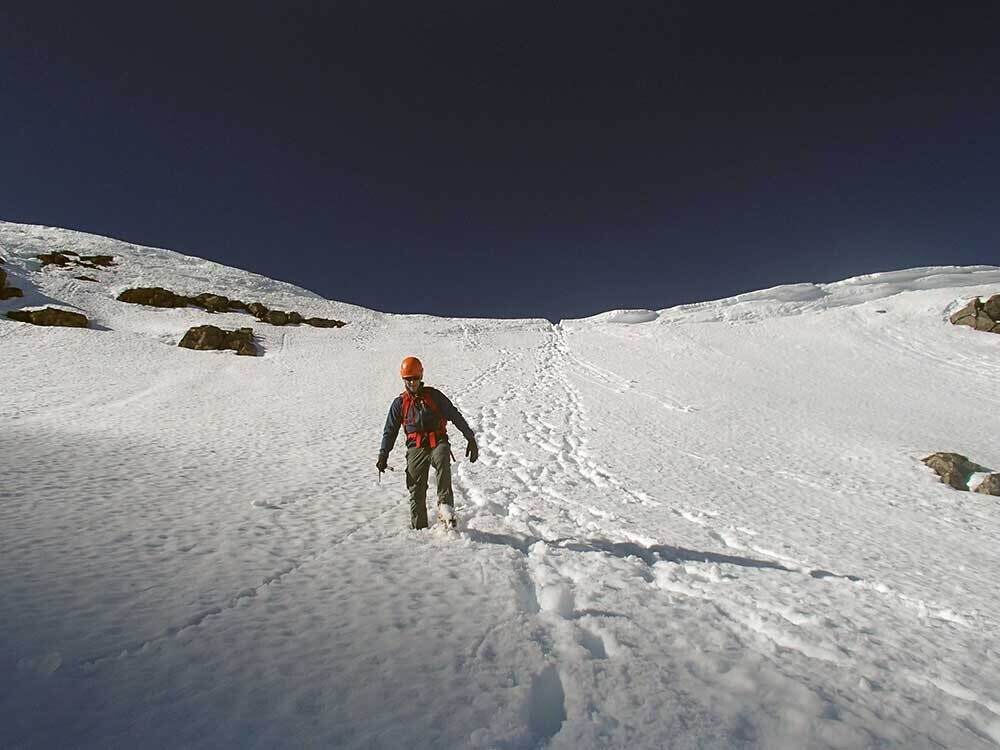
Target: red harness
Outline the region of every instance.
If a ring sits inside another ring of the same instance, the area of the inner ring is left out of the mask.
[[[420,397],[433,411],[437,415],[440,425],[439,430],[405,432],[407,428],[407,417],[411,408],[416,408],[415,404],[416,400],[408,390],[402,393],[403,416],[402,421],[406,438],[414,440],[415,447],[420,448],[425,439],[431,449],[435,448],[439,442],[447,436],[446,425],[446,420],[438,407],[428,393],[422,393]]]

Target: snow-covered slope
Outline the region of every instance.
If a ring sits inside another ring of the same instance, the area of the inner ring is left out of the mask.
[[[621,311],[554,326],[539,320],[466,320],[382,314],[327,300],[293,286],[183,255],[61,230],[0,223],[0,258],[26,299],[0,302],[0,311],[54,302],[89,315],[92,329],[39,328],[0,319],[0,747],[675,748],[994,748],[1000,745],[1000,500],[944,487],[918,459],[937,450],[956,451],[1000,471],[1000,337],[949,325],[947,314],[972,296],[1000,293],[1000,267],[928,268],[866,276],[828,285],[794,285],[661,311]],[[379,485],[373,463],[401,357],[421,356],[430,382],[451,396],[480,435],[482,459],[470,466],[454,434],[459,534],[408,531],[401,446]],[[125,287],[154,285],[189,294],[208,291],[347,322],[343,329],[267,326],[242,315],[145,308],[113,300]],[[175,347],[187,327],[209,322],[229,328],[252,325],[265,350],[259,359]],[[38,268],[35,254],[55,250],[114,255],[120,264],[85,283],[66,270]]]

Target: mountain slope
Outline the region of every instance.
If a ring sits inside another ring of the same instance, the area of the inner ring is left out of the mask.
[[[207,261],[68,231],[2,223],[0,258],[27,298],[0,303],[0,311],[52,301],[90,316],[93,330],[41,329],[0,318],[0,532],[3,639],[0,643],[0,745],[15,747],[710,747],[996,747],[1000,742],[998,657],[1000,505],[995,498],[950,490],[918,461],[932,451],[953,450],[1000,471],[996,426],[999,337],[949,325],[946,315],[970,297],[1000,292],[1000,268],[919,268],[820,285],[797,285],[667,310],[612,313],[553,326],[538,320],[464,320],[376,313]],[[452,397],[481,437],[482,458],[473,466],[462,460],[464,442],[452,428],[460,534],[408,531],[401,446],[379,485],[373,465],[386,409],[399,390],[398,361],[411,353],[424,359],[428,381]],[[128,286],[154,285],[189,295],[209,291],[348,322],[342,330],[267,326],[242,315],[128,306],[113,299]],[[224,327],[253,326],[265,352],[259,359],[175,347],[186,327],[210,322]],[[120,264],[83,283],[71,271],[36,267],[35,254],[53,250],[112,254]]]

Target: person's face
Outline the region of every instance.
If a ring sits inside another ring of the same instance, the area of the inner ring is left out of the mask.
[[[407,390],[412,393],[416,393],[419,389],[421,381],[421,377],[404,377],[403,379]]]

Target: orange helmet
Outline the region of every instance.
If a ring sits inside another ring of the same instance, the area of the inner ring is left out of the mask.
[[[422,364],[418,358],[411,356],[403,359],[400,368],[400,377],[407,378],[416,377],[423,378],[423,368]]]

